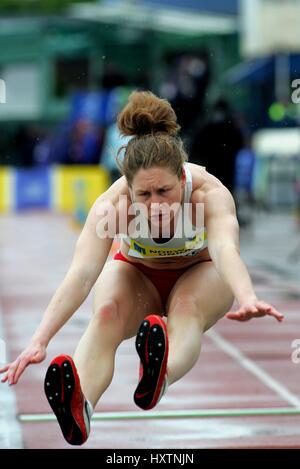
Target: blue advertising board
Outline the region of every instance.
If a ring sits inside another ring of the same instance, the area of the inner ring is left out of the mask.
[[[50,208],[51,198],[51,183],[50,168],[34,168],[30,169],[17,169],[15,173],[15,208],[18,210],[28,208]]]

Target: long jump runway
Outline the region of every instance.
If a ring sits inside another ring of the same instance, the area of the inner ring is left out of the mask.
[[[281,324],[270,318],[255,319],[244,324],[224,319],[205,335],[200,359],[194,369],[179,382],[170,387],[167,394],[154,410],[146,413],[135,406],[132,396],[137,383],[139,361],[135,352],[134,339],[123,342],[117,353],[115,376],[111,385],[98,405],[93,419],[91,436],[83,448],[109,448],[113,449],[132,448],[300,448],[300,365],[292,362],[292,342],[300,337],[300,293],[280,284],[278,277],[261,270],[253,270],[252,274],[258,295],[270,302],[286,316]],[[40,213],[19,214],[0,217],[0,300],[1,318],[0,339],[5,340],[8,360],[14,359],[27,344],[55,290],[63,278],[71,261],[78,233],[69,218],[59,215]],[[43,393],[44,374],[51,359],[62,352],[71,355],[92,314],[92,294],[87,301],[51,342],[46,361],[28,368],[17,386],[9,387],[5,383],[0,386],[1,417],[0,434],[0,448],[73,448],[65,442]]]

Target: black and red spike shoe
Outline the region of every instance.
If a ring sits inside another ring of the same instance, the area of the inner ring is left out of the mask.
[[[140,365],[139,382],[134,395],[134,400],[137,406],[145,410],[153,408],[159,401],[166,389],[167,381],[168,340],[167,331],[165,323],[161,317],[157,315],[149,315],[143,321],[138,331],[136,338],[136,349],[141,361]]]
[[[69,444],[76,445],[81,445],[87,440],[90,430],[90,422],[92,410],[91,406],[85,398],[81,389],[79,377],[74,363],[71,357],[66,355],[60,355],[53,359],[46,373],[44,384],[45,393],[49,403],[57,419],[65,439]]]

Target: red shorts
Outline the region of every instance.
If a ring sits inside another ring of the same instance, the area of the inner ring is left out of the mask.
[[[148,267],[141,263],[132,262],[125,258],[121,252],[118,250],[113,259],[127,262],[132,265],[133,265],[143,273],[153,284],[157,290],[160,295],[164,311],[166,310],[166,303],[170,293],[174,285],[180,276],[187,270],[192,266],[185,267],[180,269],[168,270],[164,270]]]

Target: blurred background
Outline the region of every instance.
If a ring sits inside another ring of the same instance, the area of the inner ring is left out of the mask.
[[[117,114],[133,89],[149,89],[170,101],[176,111],[191,161],[203,165],[229,188],[236,200],[241,228],[251,227],[256,213],[291,213],[296,226],[300,225],[300,106],[300,34],[298,26],[300,18],[300,0],[240,0],[96,0],[82,1],[60,0],[0,0],[0,213],[7,213],[28,210],[49,210],[70,214],[81,226],[91,204],[119,175],[115,161],[117,150],[127,140],[120,138],[115,123]]]
[[[176,111],[191,161],[204,165],[224,183],[236,197],[241,225],[248,226],[253,208],[294,210],[296,216],[300,217],[300,168],[299,164],[300,144],[299,122],[300,80],[300,2],[296,0],[274,1],[268,0],[141,0],[47,1],[0,0],[0,210],[49,209],[75,213],[81,224],[91,203],[118,175],[115,160],[116,151],[122,144],[115,125],[116,115],[133,89],[149,89],[170,100]]]
[[[201,368],[171,391],[162,408],[169,409],[236,407],[271,407],[290,404],[299,408],[299,379],[290,355],[299,326],[300,283],[300,0],[0,0],[0,342],[6,344],[7,361],[14,360],[27,345],[50,299],[69,268],[80,229],[93,202],[119,175],[115,161],[116,152],[127,141],[118,134],[116,117],[132,90],[150,90],[171,102],[177,114],[190,161],[203,165],[226,185],[235,198],[241,230],[241,253],[249,269],[258,297],[272,304],[287,317],[279,326],[267,318],[245,324],[220,321],[216,327],[221,334],[271,375],[271,385],[276,378],[290,390],[278,392],[282,385],[263,386],[256,378],[237,369],[237,364],[207,336]],[[256,426],[244,417],[235,424],[229,419],[191,423],[185,420],[130,424],[128,432],[120,422],[96,423],[88,447],[178,447],[178,441],[185,447],[250,447],[299,446],[299,421],[289,417],[273,417]],[[42,418],[50,410],[42,389],[46,363],[30,368],[17,387],[0,386],[0,447],[50,448],[67,446],[62,439],[57,424]],[[115,381],[99,405],[101,411],[136,410],[131,397],[136,384],[137,357],[131,341],[122,343]],[[63,353],[72,354],[92,312],[92,301],[90,296],[64,329],[51,341],[48,358]],[[16,415],[33,417],[32,423],[18,423]],[[111,254],[118,248],[114,241]],[[7,362],[1,353],[0,363]]]

